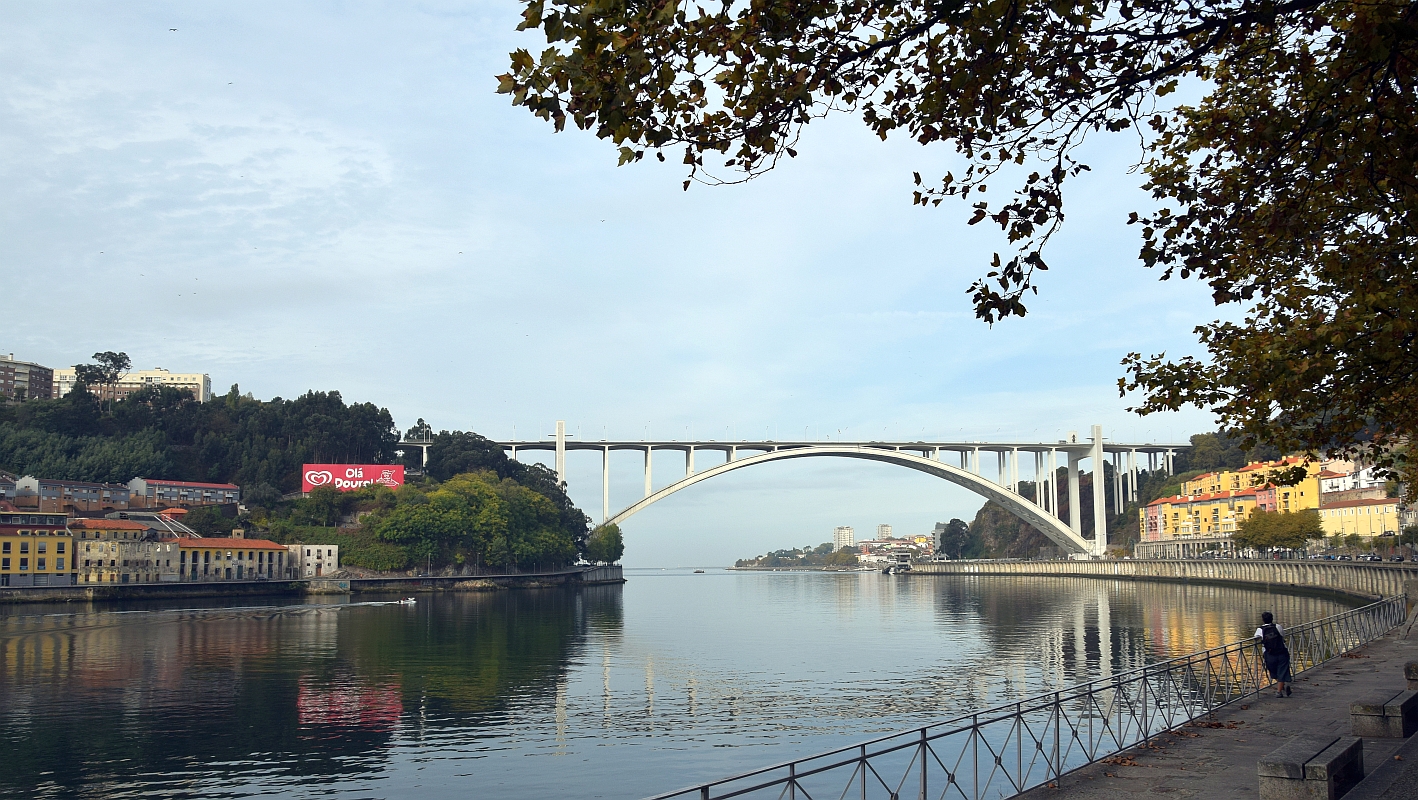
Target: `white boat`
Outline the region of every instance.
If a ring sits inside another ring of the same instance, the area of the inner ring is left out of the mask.
[[[412,605],[416,604],[416,599],[413,597],[407,597],[397,602],[398,604],[405,605]]]

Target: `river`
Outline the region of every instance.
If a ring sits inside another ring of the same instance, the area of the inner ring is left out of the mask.
[[[633,798],[904,728],[1244,637],[1266,609],[1287,625],[1343,611],[1337,600],[1223,587],[1063,578],[962,578],[843,573],[693,572],[686,570],[628,570],[626,585],[423,596],[414,606],[336,599],[324,603],[242,600],[245,606],[13,606],[0,611],[0,797],[330,798]]]

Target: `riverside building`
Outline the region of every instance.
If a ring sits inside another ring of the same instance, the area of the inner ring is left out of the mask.
[[[338,545],[314,545],[294,544],[286,546],[291,554],[288,564],[295,570],[298,577],[307,578],[319,577],[335,572],[338,568]]]
[[[180,550],[178,557],[179,580],[190,582],[207,582],[281,579],[285,577],[289,552],[286,546],[266,540],[238,538],[188,538],[176,540]]]
[[[174,582],[178,580],[179,547],[176,539],[162,539],[144,523],[120,519],[77,519],[68,526],[74,539],[74,558],[79,571],[79,583],[107,583],[114,584]]]
[[[118,510],[129,508],[130,491],[127,485],[37,478],[31,475],[15,479],[13,501],[17,507],[27,507],[46,512],[79,512]]]
[[[134,478],[127,485],[130,491],[130,504],[136,508],[153,508],[173,506],[191,506],[233,504],[240,502],[240,487],[232,484],[222,484]]]
[[[27,511],[23,512],[8,503],[0,503],[0,586],[70,586],[75,580],[72,541],[66,526],[67,515]]]

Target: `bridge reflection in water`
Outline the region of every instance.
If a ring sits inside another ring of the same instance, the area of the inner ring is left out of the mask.
[[[1344,607],[1336,601],[1219,587],[1059,578],[898,578],[873,574],[691,573],[631,571],[627,585],[426,597],[413,607],[344,604],[123,614],[11,608],[0,612],[0,740],[9,756],[0,776],[0,796],[162,794],[179,798],[269,793],[292,797],[339,795],[429,797],[543,797],[572,790],[580,796],[635,796],[917,725],[1227,641],[1250,632],[1260,611],[1274,610],[1283,622],[1323,617]]]

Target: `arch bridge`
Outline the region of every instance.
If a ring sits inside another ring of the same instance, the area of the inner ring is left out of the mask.
[[[1095,425],[1086,441],[1073,432],[1064,441],[1023,443],[948,441],[882,442],[847,442],[744,440],[579,441],[568,437],[564,421],[557,421],[555,432],[544,439],[496,442],[515,459],[520,451],[554,451],[557,478],[564,482],[567,451],[599,451],[602,456],[602,521],[619,524],[643,509],[683,489],[732,471],[781,460],[814,457],[856,458],[898,465],[941,478],[999,503],[1068,552],[1101,555],[1106,552],[1107,499],[1104,491],[1093,492],[1093,538],[1084,538],[1080,520],[1080,466],[1086,461],[1097,476],[1105,463],[1113,464],[1114,514],[1121,513],[1127,502],[1136,498],[1139,469],[1172,471],[1175,452],[1190,445],[1110,442],[1103,437],[1101,426]],[[644,454],[644,497],[612,515],[609,498],[609,464],[611,451],[638,451]],[[656,491],[652,484],[653,454],[658,451],[676,451],[684,454],[684,476]],[[1021,454],[1033,461],[1024,470],[1038,488],[1030,498],[1020,494]],[[1059,517],[1058,467],[1066,465],[1067,520]],[[696,470],[695,454],[706,451],[722,455],[723,461]],[[982,473],[981,454],[996,467],[994,480]]]

